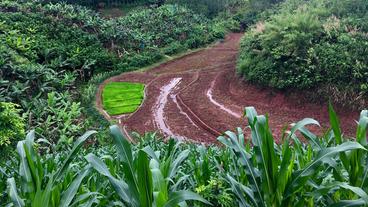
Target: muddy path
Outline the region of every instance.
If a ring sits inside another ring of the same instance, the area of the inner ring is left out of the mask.
[[[242,34],[233,33],[228,35],[225,40],[211,47],[168,62],[144,72],[134,72],[126,73],[110,78],[100,85],[97,96],[97,107],[104,116],[109,119],[117,119],[126,134],[135,131],[139,133],[150,131],[156,131],[165,136],[169,136],[184,140],[190,140],[196,142],[215,143],[217,137],[224,131],[246,126],[246,121],[242,114],[245,106],[254,106],[259,114],[268,114],[273,135],[278,139],[284,126],[308,117],[318,120],[323,128],[311,128],[317,133],[323,133],[328,126],[328,117],[327,104],[319,105],[306,102],[302,95],[286,95],[280,92],[265,88],[259,88],[240,79],[236,74],[235,70],[239,44]],[[137,111],[128,115],[111,117],[103,111],[101,103],[101,92],[105,84],[110,81],[119,81],[138,82],[146,84],[144,101]],[[359,112],[353,112],[342,109],[336,109],[344,130],[348,134],[353,134],[355,127],[355,121],[359,117]],[[250,131],[245,129],[246,133]]]

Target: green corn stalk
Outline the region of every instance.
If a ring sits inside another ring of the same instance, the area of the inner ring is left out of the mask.
[[[18,142],[17,148],[20,159],[19,169],[20,183],[19,187],[16,186],[15,178],[8,178],[9,195],[13,205],[22,207],[25,206],[39,207],[50,206],[69,206],[77,194],[77,192],[84,178],[88,176],[90,172],[90,167],[88,166],[72,179],[70,179],[70,183],[68,184],[66,189],[57,188],[59,182],[63,181],[68,173],[68,169],[71,163],[84,143],[92,134],[97,133],[94,131],[87,132],[76,141],[72,149],[65,160],[59,168],[54,173],[45,174],[44,163],[42,163],[40,155],[35,151],[34,146],[35,133],[32,130],[27,136],[25,140]]]
[[[321,188],[320,181],[316,178],[320,173],[324,172],[324,168],[334,166],[336,162],[332,160],[342,153],[353,153],[356,151],[367,154],[361,143],[349,141],[341,142],[335,146],[326,146],[316,136],[306,129],[306,125],[314,124],[319,126],[318,122],[312,119],[305,119],[293,125],[288,136],[282,145],[278,146],[274,143],[273,138],[268,125],[268,121],[267,117],[258,115],[253,107],[247,107],[245,111],[248,118],[249,126],[251,130],[251,141],[253,145],[251,152],[247,152],[245,148],[235,133],[231,132],[226,132],[224,136],[219,137],[218,140],[233,151],[243,169],[239,168],[239,170],[243,170],[247,173],[247,178],[246,182],[236,179],[229,172],[227,179],[234,193],[238,199],[239,205],[244,206],[311,206],[315,201],[312,196],[303,192],[312,192]],[[349,200],[353,203],[358,203],[365,202],[366,195],[360,187],[356,187],[344,182],[337,182],[333,185],[324,185],[325,191],[332,194],[332,189],[338,189],[342,192],[347,189],[355,196],[356,200]],[[295,136],[298,130],[310,143],[309,147],[304,147],[304,144]],[[346,200],[342,200],[335,205],[345,204]],[[292,139],[294,145],[289,145]]]
[[[363,189],[368,190],[367,181],[367,172],[368,174],[367,159],[368,159],[366,150],[367,144],[368,113],[368,110],[363,110],[360,115],[359,120],[357,123],[356,141],[366,148],[364,149],[358,149],[350,151],[349,153],[345,152],[341,152],[339,157],[343,165],[342,165],[348,174],[348,181],[350,185],[363,188]],[[335,139],[335,142],[339,144],[343,142],[341,129],[339,121],[337,116],[331,104],[329,106],[329,111],[331,126],[333,134],[332,134]],[[344,176],[340,174],[341,170],[336,170],[335,176],[337,180],[341,181],[341,182],[345,181]]]
[[[164,161],[160,160],[156,153],[149,147],[144,148],[133,154],[131,144],[123,136],[118,126],[115,125],[110,127],[118,152],[122,167],[123,179],[117,178],[113,176],[103,161],[93,154],[88,154],[86,158],[93,168],[102,175],[107,177],[116,193],[127,206],[138,207],[149,207],[153,206],[160,207],[166,207],[175,206],[186,201],[191,200],[199,201],[211,205],[207,201],[198,195],[192,192],[183,190],[177,191],[169,188],[169,182],[177,173],[180,165],[187,157],[189,151],[183,151],[175,157],[170,153]]]

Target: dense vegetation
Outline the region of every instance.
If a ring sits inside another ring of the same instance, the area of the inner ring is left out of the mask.
[[[317,121],[307,118],[291,125],[290,130],[282,133],[281,143],[275,143],[266,116],[258,115],[252,106],[245,109],[248,124],[245,129],[252,132],[248,138],[239,127],[236,132],[227,131],[218,140],[220,146],[183,143],[173,139],[165,139],[154,133],[134,134],[134,140],[127,140],[114,124],[107,133],[109,123],[100,116],[93,105],[98,84],[114,75],[144,67],[163,60],[169,56],[204,46],[224,37],[227,32],[248,29],[242,41],[237,71],[246,79],[257,84],[281,89],[320,91],[328,98],[351,105],[353,99],[359,108],[366,107],[358,100],[366,100],[368,69],[367,55],[368,3],[364,0],[259,0],[196,1],[156,0],[141,1],[144,5],[117,19],[104,19],[93,9],[100,6],[93,0],[69,0],[72,5],[54,0],[2,0],[0,6],[0,206],[31,206],[35,207],[54,206],[168,206],[276,206],[368,206],[368,156],[367,145],[368,111],[363,110],[357,120],[356,136],[352,138],[345,137],[332,106],[329,107],[330,127],[320,138],[307,129],[309,125],[319,125]],[[103,93],[104,108],[112,114],[134,111],[142,101],[144,86],[124,83],[110,83]],[[117,90],[125,92],[124,98],[115,95]],[[347,93],[350,101],[340,97],[340,93]],[[113,0],[104,3],[118,4]],[[123,4],[135,1],[124,0]]]
[[[0,148],[4,148],[20,139],[24,136],[25,132],[25,124],[23,118],[19,115],[20,110],[16,104],[10,103],[0,102]]]
[[[208,206],[210,202],[215,206],[360,206],[368,204],[367,148],[366,136],[368,124],[368,111],[362,111],[358,124],[356,140],[352,141],[344,138],[340,129],[338,120],[332,108],[330,108],[330,117],[332,129],[320,138],[307,130],[306,125],[318,125],[318,121],[311,119],[304,119],[294,125],[289,132],[283,134],[283,143],[276,145],[265,116],[257,114],[254,108],[248,107],[246,112],[252,133],[251,139],[246,139],[241,129],[236,132],[227,132],[217,139],[226,147],[192,145],[178,142],[172,139],[166,142],[159,139],[153,133],[139,138],[134,146],[122,136],[118,126],[112,126],[111,131],[115,143],[114,147],[107,146],[96,149],[90,147],[80,149],[84,142],[96,132],[90,131],[78,139],[70,151],[45,155],[39,155],[35,149],[35,132],[30,132],[25,140],[18,143],[17,148],[19,156],[7,162],[6,169],[2,168],[0,188],[5,193],[0,198],[2,204],[12,203],[16,206],[122,206],[174,206],[187,204],[191,206]],[[298,131],[302,134],[307,143],[301,142]],[[7,181],[8,191],[4,191],[6,187],[5,179]],[[291,140],[294,144],[290,145]]]
[[[66,0],[64,1],[71,4],[75,4],[87,6],[91,8],[96,8],[100,9],[107,8],[113,8],[119,7],[121,8],[135,6],[141,6],[156,7],[161,6],[165,4],[179,4],[187,7],[195,12],[203,14],[207,16],[212,17],[216,16],[220,12],[222,12],[230,8],[232,4],[237,4],[241,3],[243,4],[248,1],[244,0],[195,0],[197,1],[191,0]],[[60,2],[57,0],[46,0],[46,2]],[[261,0],[263,2],[258,5],[262,5],[267,1]]]
[[[341,97],[344,92],[349,92],[351,96],[360,96],[367,92],[368,63],[366,58],[367,54],[367,36],[368,4],[366,0],[348,1],[327,0],[319,1],[290,0],[281,4],[279,10],[266,21],[260,22],[245,35],[242,41],[242,50],[238,66],[239,71],[246,79],[256,83],[281,89],[300,89],[325,88],[326,93],[323,95],[338,93]]]
[[[142,67],[156,62],[169,55],[204,45],[224,36],[225,30],[218,27],[202,16],[182,7],[174,5],[166,5],[159,8],[146,9],[135,12],[121,18],[109,20],[103,19],[95,12],[84,7],[60,3],[52,4],[41,4],[36,1],[0,1],[0,65],[1,69],[0,78],[0,102],[12,102],[20,105],[27,125],[27,129],[35,129],[37,134],[47,139],[52,143],[71,143],[73,137],[79,134],[81,129],[100,127],[91,120],[83,120],[87,109],[81,105],[89,107],[94,97],[96,86],[104,77]],[[86,88],[82,100],[79,96],[81,87]],[[89,81],[89,85],[82,87]],[[111,72],[97,76],[105,72]],[[91,77],[95,77],[91,82]]]

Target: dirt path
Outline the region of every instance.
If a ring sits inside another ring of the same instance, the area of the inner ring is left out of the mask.
[[[306,117],[314,118],[321,122],[322,129],[312,128],[314,132],[321,133],[327,127],[328,119],[327,105],[322,106],[305,102],[302,95],[296,95],[288,96],[280,92],[265,88],[260,88],[240,80],[236,75],[235,68],[239,42],[242,34],[233,33],[228,35],[224,41],[210,48],[193,53],[166,63],[144,72],[137,72],[125,73],[107,80],[100,86],[97,96],[97,107],[103,112],[101,105],[101,92],[105,84],[110,81],[119,81],[140,82],[146,84],[145,99],[142,105],[135,113],[124,116],[110,117],[104,112],[104,117],[117,119],[127,133],[134,131],[141,133],[149,131],[157,131],[166,136],[171,136],[179,139],[210,143],[216,142],[216,137],[226,130],[233,130],[239,126],[243,128],[246,124],[242,109],[246,106],[254,106],[260,114],[268,114],[270,118],[270,125],[276,138],[280,136],[282,128],[286,125],[300,120]],[[355,129],[354,120],[358,118],[359,113],[347,111],[342,109],[337,109],[344,131],[351,135]]]

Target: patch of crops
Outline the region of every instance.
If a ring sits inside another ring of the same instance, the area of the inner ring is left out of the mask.
[[[214,206],[221,207],[244,206],[272,206],[276,207],[293,206],[368,206],[368,169],[367,165],[368,155],[367,146],[368,110],[362,111],[357,121],[357,132],[354,140],[344,137],[339,125],[339,121],[331,106],[329,110],[331,128],[322,137],[318,137],[308,130],[309,125],[319,125],[315,119],[306,118],[290,126],[290,130],[282,134],[283,140],[282,144],[276,144],[268,124],[268,117],[257,113],[253,106],[245,109],[249,124],[247,128],[251,135],[244,134],[240,127],[235,132],[227,131],[218,139],[222,146],[208,146],[185,143],[172,139],[165,141],[157,137],[155,133],[148,133],[143,136],[135,135],[137,145],[131,143],[123,137],[118,126],[111,126],[110,129],[114,145],[99,146],[98,148],[82,145],[92,136],[97,136],[96,131],[89,131],[77,139],[70,150],[48,152],[32,130],[24,140],[17,143],[17,156],[10,156],[7,162],[0,166],[0,203],[6,206],[48,206],[52,207],[67,206],[117,206],[138,207],[191,206],[195,207]]]
[[[139,83],[119,82],[111,82],[106,85],[102,93],[103,107],[110,115],[115,115],[131,113],[137,110],[141,103],[144,97],[144,85]]]

